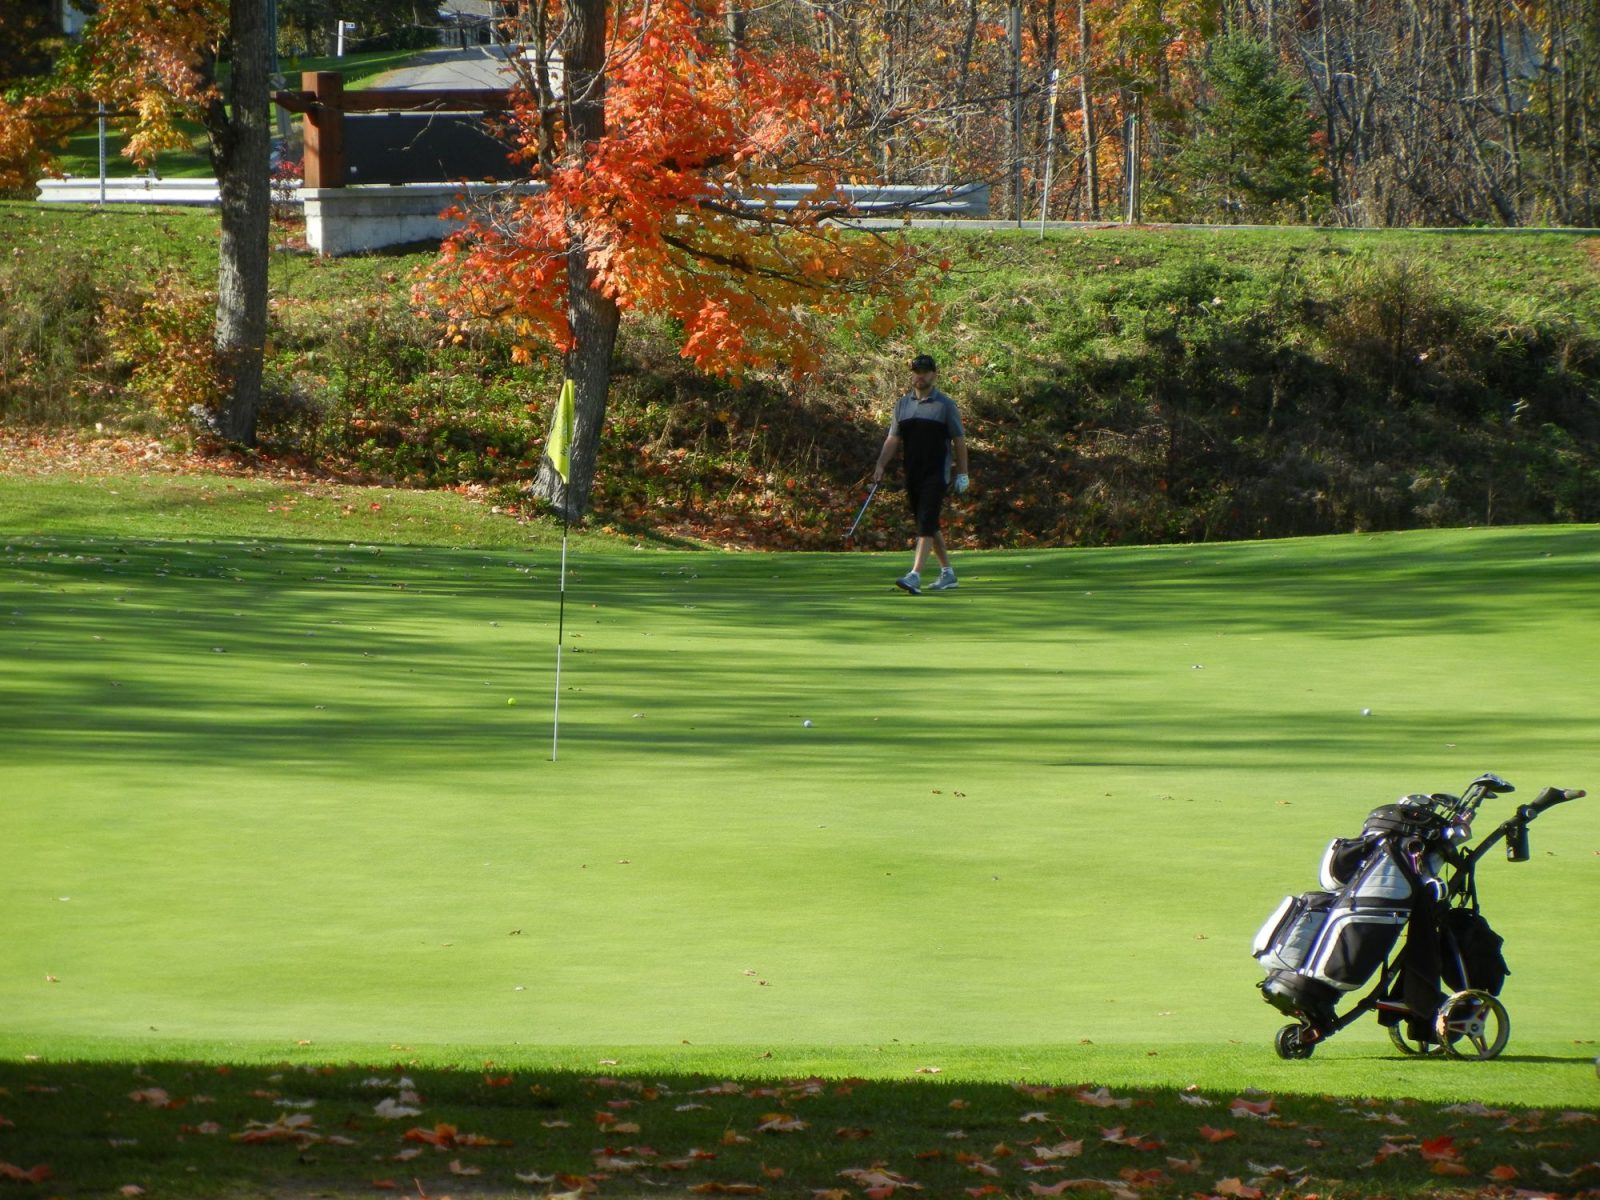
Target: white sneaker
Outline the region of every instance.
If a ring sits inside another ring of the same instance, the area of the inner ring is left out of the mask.
[[[928,590],[933,591],[949,590],[958,586],[957,579],[953,568],[941,568],[938,579],[930,585]]]
[[[920,574],[913,570],[895,581],[895,585],[910,594],[915,595],[923,594],[920,583]]]

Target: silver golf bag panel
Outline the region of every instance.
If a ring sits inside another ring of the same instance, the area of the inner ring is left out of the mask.
[[[1323,1021],[1331,1020],[1336,996],[1360,988],[1384,965],[1411,916],[1416,889],[1422,885],[1397,837],[1368,835],[1360,839],[1335,839],[1323,859],[1323,881],[1337,884],[1337,889],[1287,897],[1257,935],[1253,954],[1269,974],[1264,986],[1268,999],[1288,1013],[1296,1010],[1316,1012]]]
[[[1295,971],[1304,964],[1328,920],[1329,912],[1336,898],[1332,891],[1316,891],[1286,897],[1257,933],[1251,954],[1268,970]]]

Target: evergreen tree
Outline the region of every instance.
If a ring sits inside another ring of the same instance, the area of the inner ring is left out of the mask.
[[[1316,124],[1299,83],[1284,70],[1267,44],[1245,35],[1232,33],[1215,42],[1204,69],[1205,95],[1194,111],[1191,141],[1177,154],[1167,186],[1169,208],[1184,219],[1236,222],[1314,221],[1326,211],[1329,187],[1313,135]]]

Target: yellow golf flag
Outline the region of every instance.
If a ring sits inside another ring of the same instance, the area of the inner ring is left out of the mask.
[[[574,382],[568,377],[563,383],[547,442],[546,454],[565,483],[570,475],[570,455],[574,421]]]

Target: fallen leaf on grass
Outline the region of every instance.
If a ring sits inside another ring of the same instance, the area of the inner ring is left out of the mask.
[[[1203,1124],[1197,1131],[1207,1142],[1218,1143],[1237,1136],[1237,1131],[1232,1129],[1219,1129]]]
[[[1214,1188],[1215,1194],[1227,1197],[1233,1197],[1239,1200],[1259,1200],[1264,1194],[1262,1190],[1243,1183],[1241,1179],[1233,1176],[1225,1179],[1218,1181]]]
[[[1107,1191],[1118,1197],[1133,1197],[1135,1193],[1113,1181],[1094,1179],[1068,1179],[1049,1185],[1034,1183],[1029,1184],[1029,1194],[1037,1197],[1060,1196],[1069,1191]]]
[[[1461,1163],[1453,1160],[1440,1159],[1433,1161],[1431,1168],[1433,1174],[1443,1176],[1466,1176],[1472,1173],[1468,1167]]]
[[[420,1115],[422,1110],[399,1103],[396,1099],[391,1097],[383,1100],[374,1106],[374,1115],[384,1119],[398,1119]]]
[[[37,1184],[42,1182],[51,1177],[52,1171],[48,1165],[40,1164],[30,1169],[25,1170],[8,1162],[0,1161],[0,1179]]]
[[[942,1068],[937,1066],[923,1066],[915,1069],[914,1073],[921,1074],[937,1074],[942,1073]]]
[[[1396,1144],[1392,1142],[1386,1142],[1380,1146],[1373,1159],[1361,1164],[1362,1167],[1371,1167],[1380,1165],[1389,1158],[1410,1152],[1411,1147]]]
[[[780,1114],[764,1114],[756,1129],[757,1133],[789,1133],[802,1131],[809,1127],[807,1123],[801,1119]]]
[[[1424,1161],[1435,1163],[1458,1161],[1460,1154],[1459,1148],[1455,1146],[1453,1136],[1444,1135],[1437,1138],[1421,1140],[1418,1147],[1420,1155]]]
[[[554,1174],[542,1175],[536,1172],[515,1173],[515,1178],[520,1182],[531,1185],[545,1184],[554,1182],[556,1177]]]
[[[1052,1117],[1048,1112],[1040,1111],[1036,1111],[1023,1114],[1019,1119],[1019,1123],[1047,1123],[1051,1121]]]
[[[1178,1093],[1178,1099],[1183,1102],[1192,1106],[1203,1107],[1208,1107],[1213,1106],[1213,1101],[1203,1096],[1186,1092]]]
[[[1460,1103],[1442,1108],[1440,1111],[1447,1114],[1473,1116],[1485,1118],[1502,1118],[1508,1115],[1506,1110],[1490,1108],[1478,1102]]]
[[[874,1190],[887,1189],[891,1192],[895,1189],[921,1190],[921,1185],[910,1180],[904,1176],[881,1167],[876,1166],[872,1168],[848,1168],[837,1172],[840,1176],[848,1179],[871,1194]]]
[[[1108,1088],[1102,1087],[1092,1091],[1081,1091],[1075,1094],[1075,1099],[1081,1103],[1096,1107],[1110,1107],[1127,1108],[1132,1106],[1133,1100],[1129,1098],[1118,1098],[1111,1095]]]
[[[1508,1182],[1513,1181],[1520,1177],[1516,1169],[1508,1165],[1499,1165],[1489,1170],[1486,1176],[1499,1182]]]
[[[869,1128],[859,1127],[842,1127],[835,1130],[834,1135],[838,1139],[854,1141],[864,1140],[872,1136],[873,1131]]]
[[[136,1103],[145,1104],[153,1108],[164,1109],[181,1107],[181,1102],[175,1102],[165,1090],[157,1087],[152,1087],[130,1093],[128,1098]]]
[[[118,1189],[118,1193],[123,1196],[130,1197],[136,1197],[145,1194],[145,1189],[138,1185],[132,1184],[122,1186]]]
[[[1074,1158],[1080,1156],[1083,1152],[1085,1142],[1081,1139],[1073,1139],[1060,1142],[1053,1146],[1041,1146],[1033,1149],[1033,1157],[1040,1161],[1047,1162],[1065,1158]]]
[[[1166,1174],[1159,1168],[1145,1168],[1125,1167],[1117,1173],[1123,1181],[1136,1188],[1150,1188],[1165,1184],[1168,1180]]]
[[[1270,1097],[1261,1101],[1251,1101],[1236,1097],[1229,1108],[1233,1116],[1250,1116],[1263,1118],[1273,1115],[1275,1107],[1275,1101]]]
[[[1553,1178],[1564,1179],[1572,1179],[1580,1175],[1591,1171],[1600,1172],[1600,1161],[1593,1161],[1581,1165],[1570,1171],[1563,1172],[1555,1168],[1546,1162],[1541,1161],[1540,1167],[1543,1172]]]
[[[474,1176],[482,1174],[482,1168],[474,1166],[468,1166],[461,1163],[459,1159],[452,1159],[448,1166],[449,1173],[459,1176]]]
[[[1102,1140],[1108,1143],[1125,1146],[1142,1151],[1147,1151],[1161,1148],[1163,1143],[1140,1134],[1128,1134],[1123,1126],[1100,1129]]]
[[[430,1130],[416,1127],[405,1132],[402,1136],[402,1141],[423,1143],[441,1149],[458,1147],[492,1147],[507,1146],[513,1143],[470,1133],[460,1133],[453,1124],[440,1123]]]
[[[759,1185],[743,1183],[723,1183],[712,1181],[692,1186],[686,1190],[694,1194],[739,1195],[763,1195],[763,1188]]]

